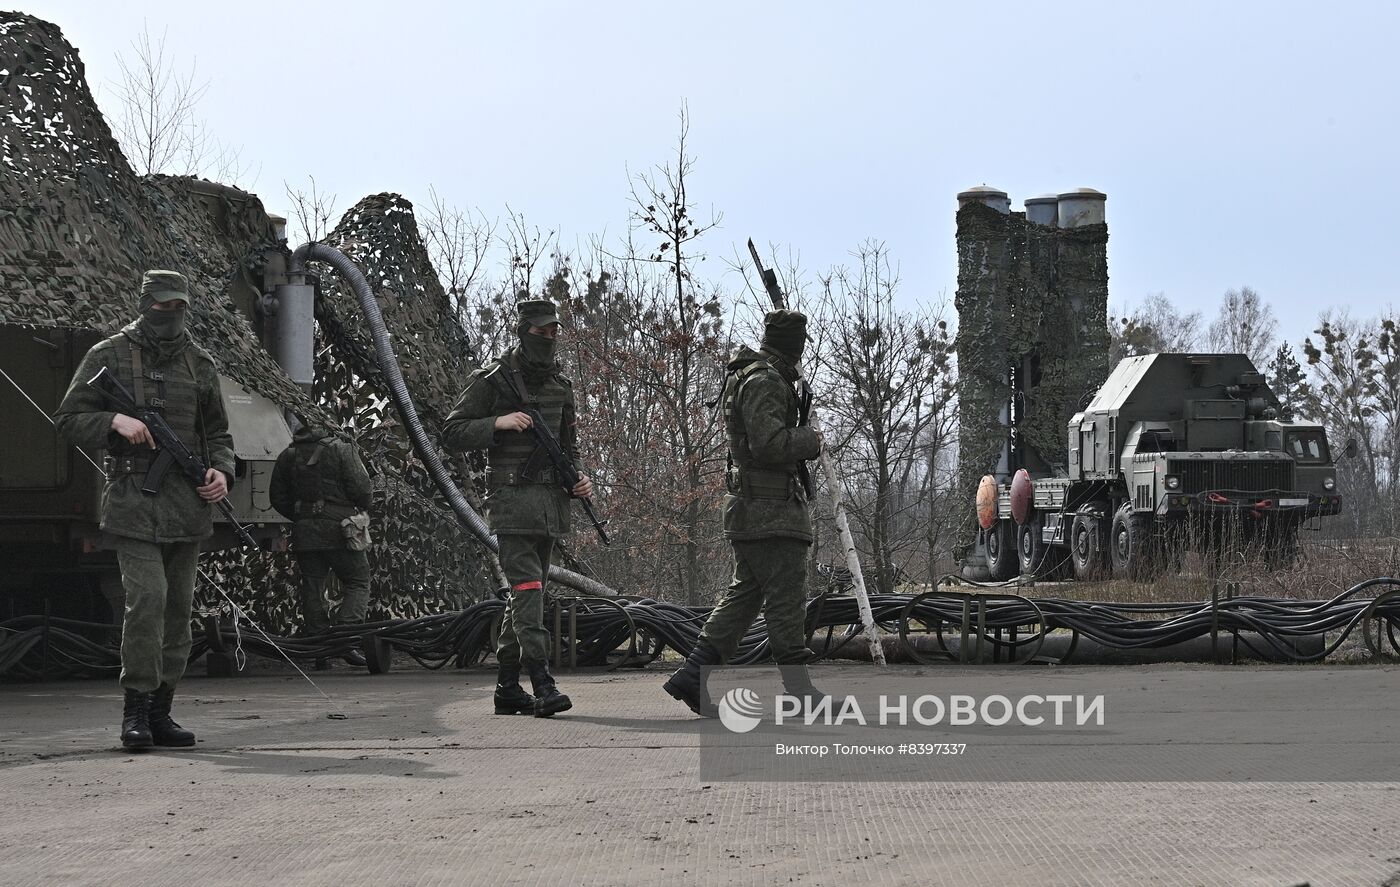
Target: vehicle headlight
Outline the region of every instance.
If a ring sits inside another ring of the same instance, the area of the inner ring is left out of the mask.
[[[1330,491],[1334,490],[1336,486],[1335,478],[1328,477],[1323,480],[1323,486],[1325,490]]]
[[[1165,479],[1165,485],[1168,490],[1178,490],[1181,485],[1180,477],[1168,475]]]

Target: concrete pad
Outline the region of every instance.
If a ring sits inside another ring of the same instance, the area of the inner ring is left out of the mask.
[[[0,824],[0,884],[600,884],[1295,885],[1400,885],[1400,830],[1394,822],[1398,783],[937,783],[705,783],[697,778],[700,739],[687,726],[691,714],[659,690],[664,672],[562,674],[575,709],[550,720],[491,715],[492,671],[433,672],[408,667],[377,677],[345,669],[312,674],[330,702],[297,675],[185,681],[175,717],[201,736],[197,748],[132,754],[117,747],[120,693],[114,684],[96,681],[0,686],[0,791],[8,803]],[[1104,685],[1136,686],[1148,668],[1102,669]],[[816,678],[869,665],[819,665]],[[1351,667],[1334,671],[1365,682],[1369,669]]]

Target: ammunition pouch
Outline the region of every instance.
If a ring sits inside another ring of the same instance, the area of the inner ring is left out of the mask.
[[[367,549],[371,543],[369,528],[370,521],[367,513],[358,512],[340,521],[346,548],[352,551],[362,551]]]
[[[806,501],[806,493],[796,472],[731,465],[726,474],[726,490],[733,495],[749,499],[788,500]]]

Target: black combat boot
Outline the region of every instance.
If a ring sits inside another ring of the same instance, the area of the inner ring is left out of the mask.
[[[718,707],[711,701],[703,668],[722,664],[720,654],[703,636],[697,642],[691,653],[681,667],[669,677],[663,686],[664,690],[675,699],[683,702],[697,715],[710,718],[718,717]]]
[[[521,670],[519,663],[509,665],[501,664],[498,669],[498,678],[494,696],[495,715],[533,714],[536,699],[525,691],[519,682]]]
[[[154,745],[164,747],[188,747],[196,745],[196,737],[192,732],[184,729],[171,718],[174,686],[163,684],[150,695],[149,728]]]
[[[121,742],[124,747],[130,749],[149,749],[153,744],[150,719],[151,693],[125,689],[123,718],[121,732]]]
[[[803,662],[793,664],[779,664],[778,668],[781,675],[785,693],[802,701],[802,713],[806,714],[815,710],[829,696],[814,686],[811,681],[808,666]]]
[[[367,667],[367,661],[363,653],[359,647],[352,647],[342,656],[342,660],[348,665],[363,668]]]
[[[557,713],[568,710],[573,706],[569,697],[558,690],[546,663],[531,663],[529,667],[529,673],[535,698],[533,708],[534,717],[549,717]]]

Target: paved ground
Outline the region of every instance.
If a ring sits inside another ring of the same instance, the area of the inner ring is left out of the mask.
[[[1397,783],[727,783],[698,779],[699,740],[678,706],[658,691],[662,673],[565,675],[576,709],[554,720],[490,717],[491,674],[402,669],[376,678],[344,669],[313,675],[334,700],[328,704],[296,675],[187,680],[176,714],[202,737],[196,749],[131,755],[115,747],[119,693],[105,681],[0,687],[0,884],[663,884],[1186,885],[1400,885],[1400,827],[1396,826]],[[1107,686],[1140,684],[1140,669],[1105,670]],[[1367,681],[1367,670],[1350,668],[1346,680]],[[845,666],[820,666],[819,675],[838,675]]]

